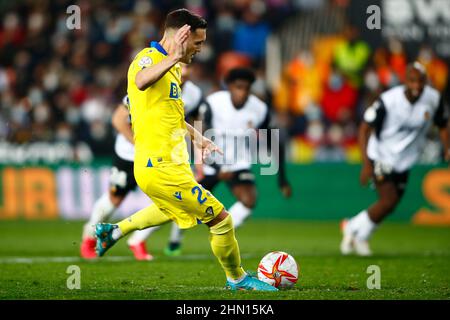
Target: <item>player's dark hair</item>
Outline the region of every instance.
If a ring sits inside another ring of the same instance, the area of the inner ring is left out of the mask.
[[[205,19],[198,15],[188,10],[183,8],[184,9],[179,9],[172,11],[168,14],[166,18],[164,27],[165,29],[172,28],[178,29],[186,24],[191,27],[191,31],[195,31],[197,29],[207,29],[207,23]]]
[[[255,80],[255,74],[252,69],[239,67],[240,68],[235,68],[230,70],[228,73],[225,78],[225,83],[228,84],[236,80],[243,80],[248,81],[251,85]]]

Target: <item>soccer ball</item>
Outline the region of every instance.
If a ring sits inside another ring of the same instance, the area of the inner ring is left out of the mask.
[[[279,251],[275,251],[269,253],[263,257],[258,266],[258,279],[278,288],[288,288],[294,286],[298,279],[298,266],[294,258],[290,255],[284,252]]]

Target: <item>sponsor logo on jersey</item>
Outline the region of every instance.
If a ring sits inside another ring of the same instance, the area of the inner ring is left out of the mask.
[[[139,61],[138,64],[141,68],[142,68],[146,67],[152,64],[153,64],[153,62],[151,58],[147,56],[142,57]]]
[[[178,199],[178,200],[182,200],[181,192],[179,191],[178,191],[174,193],[174,197]]]
[[[206,209],[205,213],[208,215],[209,215],[213,216],[214,214],[214,212],[212,206],[210,206]]]
[[[180,96],[180,91],[177,85],[173,82],[171,82],[170,85],[170,92],[169,97],[173,99],[178,99]]]

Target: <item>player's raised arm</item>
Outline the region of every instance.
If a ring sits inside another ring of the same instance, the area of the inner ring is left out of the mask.
[[[187,41],[190,34],[190,25],[185,25],[178,30],[168,29],[160,43],[167,45],[168,56],[160,62],[150,66],[146,67],[138,72],[136,75],[135,80],[136,85],[139,90],[143,91],[153,84],[157,81],[185,56],[187,47]],[[174,32],[175,32],[175,37],[170,35]]]
[[[364,118],[360,125],[358,133],[358,142],[359,144],[363,162],[363,166],[361,170],[360,181],[362,185],[366,185],[368,182],[372,174],[372,164],[369,159],[367,153],[367,146],[369,138],[374,129],[378,135],[381,130],[382,125],[385,117],[385,108],[382,100],[379,99],[366,109],[364,114]]]
[[[372,129],[368,123],[364,121],[362,121],[359,128],[358,135],[358,141],[362,158],[363,165],[361,170],[360,177],[360,182],[362,185],[366,185],[370,178],[372,170],[372,165],[367,155],[367,145]]]
[[[115,110],[112,116],[112,124],[115,129],[120,133],[129,141],[133,144],[134,144],[133,132],[132,131],[129,120],[129,112],[127,107],[124,103],[120,103]]]
[[[187,122],[184,123],[186,123],[186,127],[194,145],[198,148],[202,150],[202,158],[204,159],[209,156],[212,152],[217,152],[222,155],[223,155],[223,151],[209,139],[205,137],[197,130],[191,125]]]
[[[450,162],[450,143],[449,132],[447,127],[441,127],[443,128],[439,128],[439,133],[441,141],[443,145],[444,151],[444,157],[445,161]]]
[[[434,119],[434,123],[439,129],[439,134],[444,150],[444,157],[445,161],[450,162],[450,140],[448,126],[449,122],[450,112],[447,104],[445,103],[443,98],[441,97],[438,108],[435,114]]]

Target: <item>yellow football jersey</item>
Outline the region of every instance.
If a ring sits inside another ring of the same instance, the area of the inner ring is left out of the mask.
[[[167,53],[158,42],[151,42],[151,46],[140,51],[133,60],[128,71],[128,85],[127,89],[129,98],[131,121],[135,143],[135,164],[139,166],[146,165],[149,158],[161,159],[178,163],[187,163],[189,159],[185,138],[186,130],[184,115],[184,105],[181,96],[181,66],[177,63],[155,83],[143,91],[138,89],[135,82],[136,75],[140,70],[160,62],[167,57]]]

